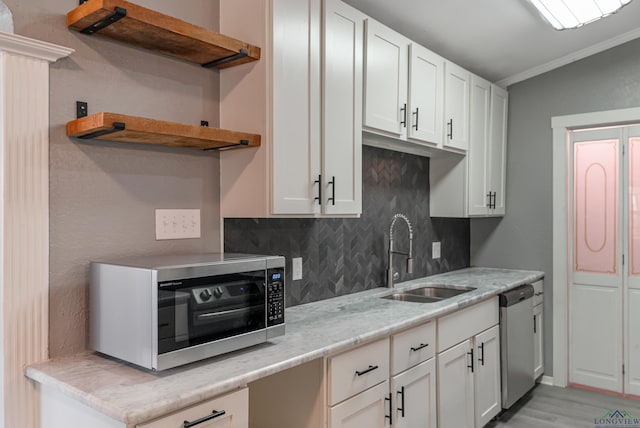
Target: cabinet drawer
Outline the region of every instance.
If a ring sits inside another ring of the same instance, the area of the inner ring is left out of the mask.
[[[445,350],[499,323],[498,296],[443,317],[437,320],[438,353]]]
[[[328,362],[329,380],[329,405],[333,405],[373,386],[389,378],[389,338],[380,340],[329,358]]]
[[[391,365],[392,369],[391,374],[395,375],[405,370],[431,358],[435,355],[435,322],[429,322],[392,336],[391,349]]]
[[[216,413],[221,415],[196,425],[199,428],[248,428],[248,388],[244,389],[197,404],[156,420],[137,425],[138,428],[183,428],[185,421],[194,422]]]
[[[544,298],[543,293],[544,293],[543,286],[543,280],[540,280],[533,283],[534,290],[533,305],[535,306],[539,304],[543,303]]]

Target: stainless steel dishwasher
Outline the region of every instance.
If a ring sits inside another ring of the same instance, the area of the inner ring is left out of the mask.
[[[502,403],[502,408],[508,409],[535,385],[534,372],[534,334],[533,303],[534,287],[527,284],[506,292],[499,296],[500,308],[501,369]]]

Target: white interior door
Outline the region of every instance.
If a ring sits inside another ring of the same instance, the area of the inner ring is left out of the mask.
[[[620,231],[622,216],[620,189],[622,141],[622,128],[571,132],[572,164],[572,209],[570,217],[572,224],[572,271],[569,294],[569,382],[622,393],[623,328],[622,301],[623,282],[622,265],[622,242]]]
[[[626,288],[624,293],[625,299],[625,392],[633,395],[640,396],[640,309],[640,258],[640,126],[627,127],[627,143],[626,154],[628,159],[626,163],[626,172],[628,188],[625,211],[627,218],[625,222],[627,229],[626,233],[628,261],[625,266],[627,275]]]

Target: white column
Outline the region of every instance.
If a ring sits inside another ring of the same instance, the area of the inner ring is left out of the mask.
[[[0,294],[0,416],[0,427],[14,427],[35,428],[39,426],[39,399],[35,384],[23,377],[24,366],[48,359],[49,229],[49,63],[71,54],[74,50],[20,36],[0,32]]]

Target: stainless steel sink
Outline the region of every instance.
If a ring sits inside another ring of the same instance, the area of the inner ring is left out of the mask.
[[[430,303],[437,302],[442,300],[441,298],[437,298],[417,295],[404,293],[397,293],[386,296],[382,297],[383,299],[399,301],[403,301],[421,303]]]
[[[402,293],[411,295],[431,297],[432,298],[444,299],[452,297],[475,290],[475,288],[466,287],[462,288],[454,288],[438,286],[427,286],[419,288],[403,291]]]
[[[428,285],[422,287],[401,291],[382,297],[383,298],[389,300],[423,303],[432,303],[441,301],[462,294],[475,290],[475,288],[469,287],[460,287],[454,288],[446,286],[432,285],[434,286]]]

